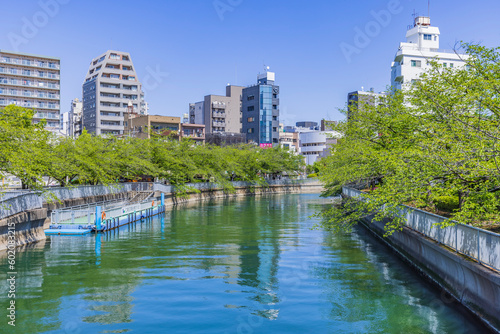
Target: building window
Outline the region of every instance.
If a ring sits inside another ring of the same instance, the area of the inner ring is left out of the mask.
[[[273,105],[273,109],[275,110],[279,109],[277,108],[278,106],[277,105]]]
[[[255,110],[254,106],[249,106],[247,109],[247,111],[254,111]]]
[[[247,120],[248,123],[251,123],[255,121],[255,118],[253,117],[248,117]]]
[[[414,67],[421,67],[421,61],[419,60],[411,60],[411,66]]]
[[[424,34],[424,40],[432,40],[432,35],[428,34]]]
[[[277,127],[273,127],[273,132],[277,132]]]
[[[454,66],[454,64],[452,63],[450,63],[450,68],[453,68]]]
[[[247,128],[247,133],[252,134],[250,133],[254,133],[254,128],[249,128],[248,130]]]
[[[273,94],[273,98],[277,98],[277,94]]]
[[[437,41],[437,35],[434,36],[434,41]]]
[[[447,68],[447,63],[445,63],[447,62],[443,63],[443,67],[446,68]]]
[[[249,95],[247,98],[248,101],[254,100],[255,96],[254,98],[254,95]]]
[[[272,120],[275,121],[279,120],[278,119],[278,117],[276,116],[272,116]]]

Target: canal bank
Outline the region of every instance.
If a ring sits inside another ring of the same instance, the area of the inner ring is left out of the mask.
[[[473,249],[478,248],[476,258],[480,259],[481,254],[487,254],[488,250],[494,254],[488,258],[495,266],[498,255],[495,240],[489,237],[489,248],[479,249],[480,239],[468,240],[466,232],[459,235],[465,240],[460,242],[457,232],[454,248],[452,244],[446,243],[446,235],[451,229],[441,229],[432,225],[439,217],[416,209],[411,212],[407,211],[407,226],[388,237],[384,237],[385,232],[384,228],[388,220],[372,222],[373,216],[368,216],[362,220],[362,225],[376,235],[389,246],[401,257],[429,280],[449,294],[450,298],[459,302],[494,332],[500,333],[500,273],[492,268],[475,261]],[[361,195],[359,191],[355,193],[354,189],[344,188],[344,195],[352,197]],[[418,230],[428,230],[424,234]],[[473,257],[464,255],[470,253]],[[466,254],[459,254],[459,250]],[[429,222],[430,217],[433,222]],[[417,224],[413,221],[417,219]],[[430,236],[435,235],[435,239]]]
[[[268,184],[257,185],[246,182],[233,182],[234,192],[228,191],[214,183],[197,183],[188,185],[190,190],[179,195],[175,187],[158,183],[140,183],[120,184],[108,186],[82,186],[70,188],[54,188],[40,196],[32,193],[26,193],[5,199],[0,210],[0,251],[4,251],[8,248],[9,234],[11,234],[11,241],[17,247],[40,241],[45,239],[44,230],[49,228],[51,222],[50,218],[53,211],[69,207],[90,205],[97,202],[101,203],[126,201],[131,199],[140,202],[141,198],[154,198],[157,202],[163,193],[165,197],[165,206],[173,206],[181,204],[220,198],[228,198],[246,196],[259,196],[267,194],[290,193],[320,193],[324,187],[316,180],[285,180],[269,180]]]

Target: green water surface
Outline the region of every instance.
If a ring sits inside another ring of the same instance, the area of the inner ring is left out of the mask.
[[[0,325],[0,333],[303,333],[485,333],[484,329],[472,320],[443,294],[429,285],[362,227],[349,234],[337,234],[312,228],[317,221],[309,217],[329,201],[316,195],[301,194],[238,199],[174,208],[165,215],[143,223],[137,223],[97,236],[51,236],[44,242],[18,252],[16,260],[17,281],[16,308],[16,327],[8,326],[5,310]],[[1,304],[4,311],[8,304],[6,284],[2,284]],[[7,268],[7,258],[1,258],[2,268]]]

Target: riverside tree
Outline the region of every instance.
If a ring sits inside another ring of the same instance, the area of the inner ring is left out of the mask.
[[[362,217],[374,216],[377,220],[388,216],[394,219],[386,226],[388,233],[401,228],[402,222],[399,205],[407,204],[431,210],[444,209],[450,212],[452,218],[463,223],[482,225],[497,219],[500,206],[500,169],[499,165],[500,115],[500,57],[498,47],[493,49],[464,43],[466,67],[445,68],[435,60],[429,58],[432,68],[407,90],[394,92],[380,105],[363,104],[349,114],[349,120],[339,125],[336,130],[345,134],[331,157],[324,159],[320,165],[320,176],[327,186],[326,195],[338,194],[344,185],[356,186],[371,189],[368,201],[345,201],[344,204],[324,213],[324,226],[335,229],[348,229]]]
[[[80,184],[102,184],[106,185],[118,182],[121,178],[130,179],[145,175],[164,180],[182,189],[186,183],[207,181],[216,182],[228,190],[234,189],[230,181],[240,180],[265,184],[264,175],[283,173],[291,175],[298,173],[302,168],[302,158],[286,150],[278,148],[264,150],[252,145],[245,145],[230,147],[220,147],[208,145],[198,145],[190,140],[180,140],[176,137],[152,135],[151,139],[142,139],[126,137],[95,136],[84,131],[77,139],[55,136],[44,128],[44,121],[34,125],[33,118],[35,111],[15,106],[8,106],[0,110],[0,139],[2,143],[0,150],[0,172],[18,176],[27,188],[43,190],[43,177],[49,177],[49,183],[55,179],[62,187]]]

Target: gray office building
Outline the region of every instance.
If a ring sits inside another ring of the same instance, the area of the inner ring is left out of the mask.
[[[267,72],[258,76],[258,81],[257,85],[251,86],[243,89],[242,96],[242,132],[246,134],[247,138],[247,142],[257,144],[263,147],[279,146],[279,86],[275,86],[275,73],[267,71]]]
[[[140,114],[147,113],[147,109],[143,97],[142,89],[129,53],[117,51],[107,51],[107,52],[92,60],[83,87],[83,127],[89,132],[98,135],[122,135],[124,131],[124,112],[130,112]]]
[[[231,85],[226,86],[226,96],[216,95],[208,95],[204,97],[204,100],[197,103],[190,103],[189,118],[191,124],[205,124],[206,134],[215,133],[232,133],[241,134],[241,99],[243,87]]]

